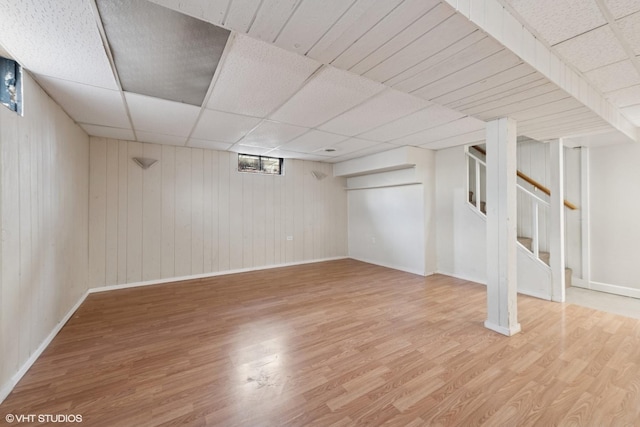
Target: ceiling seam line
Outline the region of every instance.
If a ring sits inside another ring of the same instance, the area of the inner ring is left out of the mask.
[[[336,26],[338,22],[342,20],[345,15],[349,12],[358,1],[359,0],[352,0],[352,3],[347,8],[329,27],[304,53],[304,56],[308,56],[309,52],[314,49],[316,45]]]

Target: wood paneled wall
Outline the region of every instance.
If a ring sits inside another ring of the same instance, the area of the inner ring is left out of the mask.
[[[11,379],[38,348],[87,289],[88,269],[88,226],[89,138],[35,82],[29,75],[24,73],[24,118],[0,106],[0,220],[2,228],[0,294],[0,395],[10,386]]]
[[[346,255],[347,217],[345,183],[344,178],[333,178],[331,164],[298,160],[285,160],[285,176],[272,176],[238,172],[236,153],[96,138],[91,138],[90,151],[90,287],[130,283],[320,259]],[[131,160],[139,155],[159,160],[150,169],[143,170]],[[315,170],[328,174],[323,180],[318,180],[310,173]]]

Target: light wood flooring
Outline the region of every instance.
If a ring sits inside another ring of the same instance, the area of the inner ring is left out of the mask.
[[[85,302],[0,407],[1,423],[5,414],[82,414],[84,426],[210,425],[221,426],[323,426],[375,425],[414,426],[529,426],[637,426],[640,422],[640,321],[569,304],[552,303],[520,295],[518,303],[522,334],[508,338],[485,329],[485,286],[440,275],[426,278],[351,260],[342,260],[177,283],[93,294]]]

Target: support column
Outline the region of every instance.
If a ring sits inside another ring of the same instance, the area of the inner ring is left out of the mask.
[[[551,193],[550,198],[550,231],[549,235],[550,239],[550,264],[552,276],[552,300],[558,302],[565,302],[565,254],[564,185],[564,156],[562,140],[557,139],[549,142],[550,154],[550,176],[551,182],[550,189]]]
[[[516,183],[517,165],[516,148],[517,140],[515,120],[502,118],[487,123],[486,189],[487,195],[487,316],[485,327],[505,335],[510,336],[520,332],[521,328],[517,320],[517,204]]]
[[[580,205],[581,213],[581,244],[582,248],[581,255],[581,277],[584,284],[590,289],[591,285],[590,266],[590,199],[590,188],[589,169],[590,165],[589,152],[589,148],[585,147],[581,147],[581,201]]]

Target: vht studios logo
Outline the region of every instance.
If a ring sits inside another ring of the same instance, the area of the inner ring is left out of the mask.
[[[82,423],[82,415],[78,414],[7,414],[5,417],[5,421],[9,423],[37,422],[40,423]]]

